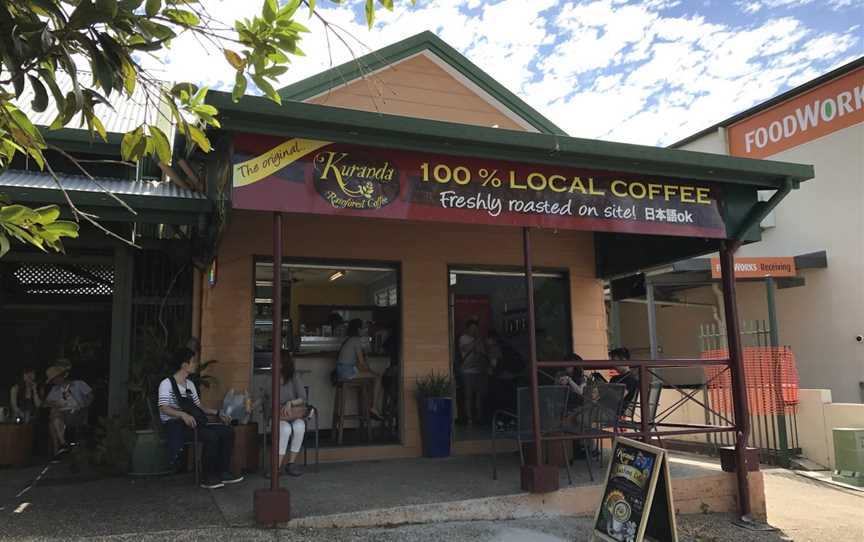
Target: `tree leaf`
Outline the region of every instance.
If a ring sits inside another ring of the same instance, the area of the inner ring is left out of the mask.
[[[232,99],[235,103],[239,101],[241,97],[245,94],[247,86],[247,80],[241,71],[237,71],[235,78],[235,85],[232,91]]]
[[[278,19],[290,19],[295,13],[297,9],[298,9],[302,2],[301,0],[290,0],[278,10]],[[314,0],[312,2],[314,6]]]
[[[145,12],[148,17],[154,17],[161,9],[161,0],[147,0],[145,6]]]
[[[281,105],[281,97],[276,91],[270,83],[265,80],[263,76],[257,75],[253,75],[252,78],[258,88],[269,98],[277,103]]]
[[[94,128],[100,136],[103,141],[107,142],[107,132],[102,122],[97,116],[93,115],[91,118]]]
[[[225,57],[228,62],[234,69],[238,70],[242,70],[245,65],[245,61],[239,54],[232,50],[226,48],[222,50]]]
[[[8,238],[4,232],[0,231],[0,259],[10,250],[10,243]]]
[[[189,136],[193,141],[202,151],[206,153],[211,151],[212,147],[204,131],[194,126],[189,126]]]
[[[277,0],[265,0],[262,10],[262,15],[264,19],[267,23],[271,23],[276,20],[277,14],[279,10],[278,4]]]
[[[43,112],[46,110],[48,103],[48,95],[45,87],[37,77],[28,74],[29,81],[34,91],[34,98],[31,102],[31,105],[34,111],[39,112]]]
[[[121,143],[121,155],[124,160],[134,160],[140,158],[140,155],[136,155],[136,150],[143,137],[143,127],[139,126],[137,129],[126,133],[123,137]]]
[[[113,19],[117,16],[118,11],[118,7],[117,0],[96,0],[96,7],[100,12],[104,13]]]
[[[199,17],[194,13],[189,11],[174,9],[167,9],[162,12],[162,14],[177,24],[182,26],[195,27],[200,23]]]
[[[150,133],[155,151],[160,161],[165,164],[171,164],[171,147],[168,139],[164,132],[161,129],[154,125],[149,125]]]
[[[393,11],[394,6],[393,4],[393,0],[379,0],[379,3],[383,6],[389,11]]]
[[[369,30],[371,30],[373,26],[375,17],[374,6],[374,0],[366,0],[365,5],[365,15]]]
[[[37,216],[34,220],[34,222],[44,225],[51,224],[59,218],[60,214],[60,208],[56,205],[48,205],[50,206],[41,207],[33,210]]]
[[[315,8],[315,0],[308,0],[310,10],[309,15],[310,19],[313,16]]]

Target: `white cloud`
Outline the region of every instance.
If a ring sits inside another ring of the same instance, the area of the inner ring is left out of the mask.
[[[859,26],[843,32],[820,31],[817,20],[806,21],[788,9],[806,6],[813,0],[743,0],[735,3],[749,15],[736,27],[701,14],[701,2],[682,6],[675,0],[580,0],[564,4],[555,0],[504,0],[494,3],[477,0],[427,0],[410,9],[405,2],[391,13],[380,9],[372,32],[350,7],[319,1],[319,13],[357,38],[349,40],[357,56],[429,29],[572,135],[651,144],[666,144],[695,132],[864,53]],[[163,66],[159,61],[147,61],[170,80],[189,80],[221,87],[233,83],[233,71],[218,52],[205,53],[192,38],[182,37],[175,43]],[[313,30],[300,44],[307,56],[295,60],[282,85],[311,76],[332,66],[349,61],[353,55],[331,35],[329,48],[322,26],[301,16],[301,21]],[[205,0],[206,7],[220,20],[231,21],[261,8],[256,3]],[[827,0],[833,8],[849,7],[851,0]]]

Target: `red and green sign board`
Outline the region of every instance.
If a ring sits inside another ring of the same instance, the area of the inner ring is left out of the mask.
[[[287,139],[261,135],[243,134],[234,141],[233,206],[240,209],[492,225],[504,225],[715,238],[726,238],[726,229],[721,217],[719,188],[709,183],[606,171],[389,149],[297,138]]]

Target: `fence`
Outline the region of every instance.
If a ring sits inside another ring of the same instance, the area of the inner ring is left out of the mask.
[[[750,424],[749,445],[760,449],[761,460],[766,463],[787,466],[793,456],[800,455],[800,450],[797,425],[797,406],[799,402],[799,386],[793,351],[787,347],[771,345],[771,330],[765,321],[742,322],[742,337],[746,391],[748,400]],[[705,401],[711,408],[706,410],[706,424],[720,419],[721,413],[732,413],[732,379],[728,372],[722,373],[715,367],[705,367],[706,383],[703,394]],[[702,359],[723,359],[728,357],[725,331],[714,324],[700,326]],[[708,435],[709,442],[715,447],[734,445],[734,435],[728,434]]]

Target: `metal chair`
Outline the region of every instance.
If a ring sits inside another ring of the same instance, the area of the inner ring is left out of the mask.
[[[201,478],[201,464],[202,458],[201,449],[198,438],[197,427],[192,427],[192,437],[183,441],[183,446],[182,451],[191,447],[193,455],[194,473],[194,484],[199,486]],[[147,406],[150,417],[151,427],[163,443],[167,441],[164,425],[161,420],[157,405],[159,401],[152,399],[147,401]],[[168,458],[171,464],[177,458]]]
[[[619,432],[619,414],[623,406],[626,388],[623,384],[611,384],[603,382],[588,383],[583,390],[581,398],[582,404],[576,408],[569,411],[565,417],[563,431],[576,435],[590,435],[583,440],[595,441],[609,436],[611,431],[612,437]],[[590,480],[594,481],[591,465],[591,452],[590,447],[583,444],[585,455],[586,465]]]
[[[649,387],[648,405],[649,415],[648,422],[651,430],[654,430],[656,425],[656,415],[659,403],[663,385],[662,381],[656,378],[652,378]],[[623,429],[636,430],[641,430],[641,422],[636,420],[636,413],[641,413],[641,403],[643,399],[640,395],[632,411],[619,422],[619,427]]]
[[[318,409],[310,403],[310,387],[306,384],[304,391],[306,398],[307,415],[304,419],[306,422],[306,433],[304,437],[302,445],[304,462],[304,467],[308,465],[308,454],[310,430],[311,423],[314,419],[314,445],[315,449],[314,466],[314,472],[319,472],[320,449],[319,428],[320,426]],[[272,424],[271,410],[272,408],[269,396],[268,395],[262,403],[262,410],[264,427],[262,435],[264,440],[264,444],[261,449],[266,453],[266,438]],[[266,469],[270,462],[267,456],[261,464]]]
[[[527,387],[519,387],[517,391],[517,410],[516,414],[503,410],[499,410],[494,413],[492,423],[492,455],[493,479],[498,480],[497,463],[497,438],[516,439],[520,458],[520,465],[525,465],[525,459],[522,444],[534,442],[532,415],[531,389]],[[569,392],[569,388],[565,386],[539,386],[538,393],[540,416],[540,435],[562,432]],[[560,440],[569,482],[572,485],[572,476],[564,440]]]

